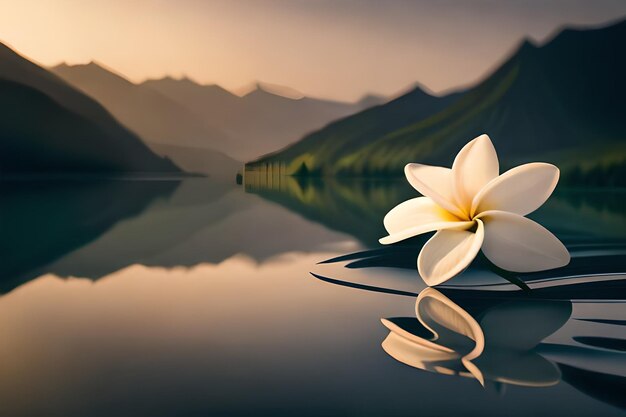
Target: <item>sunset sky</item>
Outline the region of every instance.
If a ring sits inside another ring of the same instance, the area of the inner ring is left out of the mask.
[[[100,1],[78,0],[0,0],[0,40],[28,57],[46,65],[54,65],[64,61],[73,64],[96,60],[136,81],[170,75],[178,77],[186,75],[202,83],[216,83],[235,91],[257,80],[290,86],[308,95],[346,100],[353,100],[369,92],[391,95],[419,82],[436,93],[476,81],[495,65],[526,35],[543,42],[563,24],[588,25],[604,24],[626,16],[626,0],[567,1],[457,1],[297,0],[206,1],[198,0],[116,0]]]

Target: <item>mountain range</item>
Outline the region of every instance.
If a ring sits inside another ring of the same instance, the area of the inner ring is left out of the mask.
[[[63,64],[53,67],[51,71],[75,87],[97,100],[111,112],[119,121],[141,137],[148,146],[156,153],[171,158],[175,163],[186,171],[206,174],[212,177],[226,177],[233,178],[235,172],[241,167],[241,163],[217,150],[223,144],[230,143],[231,139],[218,129],[212,127],[190,112],[187,108],[151,89],[134,84],[123,77],[95,62],[87,64],[70,66]],[[202,163],[196,163],[199,158]]]
[[[161,172],[177,173],[181,171],[172,162],[153,153],[137,136],[115,120],[113,116],[96,101],[72,87],[55,75],[21,56],[5,45],[0,43],[0,173],[7,174],[53,174],[62,173]]]
[[[187,78],[178,80],[169,77],[158,80],[145,81],[142,85],[149,87],[186,106],[201,118],[225,132],[233,139],[223,151],[244,160],[250,159],[286,146],[296,141],[311,131],[317,129],[334,120],[384,102],[384,98],[368,94],[356,103],[349,103],[303,97],[296,92],[291,92],[291,97],[282,95],[273,90],[277,87],[263,83],[256,83],[255,88],[242,97],[237,96],[215,85],[202,86]]]
[[[554,162],[561,168],[563,181],[575,184],[626,185],[626,100],[626,56],[620,51],[626,40],[626,20],[607,27],[583,30],[566,29],[542,46],[526,40],[486,78],[470,88],[437,97],[418,87],[391,102],[370,95],[353,104],[305,97],[262,82],[241,98],[216,85],[201,85],[187,78],[175,79],[168,77],[136,84],[95,62],[84,65],[60,65],[46,71],[0,43],[0,172],[30,173],[73,172],[178,172],[180,168],[230,180],[241,165],[236,159],[250,159],[272,150],[281,149],[246,164],[246,178],[252,175],[347,176],[400,176],[407,161],[450,166],[453,156],[469,140],[484,132],[490,135],[498,151],[503,169],[530,160]]]
[[[626,183],[626,68],[626,55],[622,50],[626,42],[626,20],[607,27],[587,30],[565,29],[542,47],[526,39],[510,57],[481,82],[469,89],[438,97],[433,96],[418,88],[392,101],[337,121],[309,135],[283,150],[246,164],[246,176],[279,174],[314,176],[401,176],[404,164],[412,162],[450,166],[455,155],[467,141],[483,133],[491,136],[504,168],[526,161],[546,161],[555,163],[560,167],[566,182],[617,185]]]
[[[135,84],[98,63],[92,62],[84,65],[73,65],[61,64],[50,69],[71,84],[98,100],[124,124],[141,136],[149,144],[169,147],[152,147],[158,152],[171,157],[181,166],[187,165],[187,159],[169,152],[171,147],[216,150],[236,160],[245,160],[256,157],[285,146],[297,140],[310,131],[321,127],[332,120],[360,111],[365,107],[384,100],[375,96],[368,96],[356,103],[346,103],[302,97],[298,98],[286,97],[274,92],[271,85],[258,83],[254,89],[241,98],[216,85],[201,85],[188,78],[175,79],[170,77]]]

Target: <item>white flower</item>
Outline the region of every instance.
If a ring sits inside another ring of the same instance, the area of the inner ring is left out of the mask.
[[[499,165],[496,152],[488,135],[481,135],[464,146],[455,159],[452,169],[411,163],[405,167],[405,174],[410,184],[424,196],[405,201],[391,210],[384,218],[384,225],[389,235],[379,240],[383,244],[394,243],[424,233],[437,231],[421,250],[417,261],[418,271],[427,285],[432,286],[440,284],[459,274],[471,263],[481,248],[485,256],[495,265],[506,270],[518,272],[532,272],[560,267],[568,264],[570,259],[567,249],[553,234],[537,223],[524,217],[538,208],[548,199],[558,182],[559,170],[553,165],[545,163],[531,163],[519,166],[499,175]]]

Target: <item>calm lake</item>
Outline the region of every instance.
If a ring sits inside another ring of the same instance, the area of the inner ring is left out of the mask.
[[[7,181],[0,183],[0,416],[310,416],[429,416],[452,415],[500,416],[623,415],[626,401],[626,190],[580,190],[559,188],[548,202],[531,216],[558,236],[569,249],[573,261],[563,269],[503,278],[478,260],[460,276],[435,289],[427,289],[416,272],[416,258],[424,238],[385,248],[376,241],[385,234],[381,221],[389,209],[416,194],[405,181],[320,181],[285,177],[246,180],[245,185],[223,184],[199,178],[181,180]],[[532,290],[520,290],[515,281],[522,278]]]

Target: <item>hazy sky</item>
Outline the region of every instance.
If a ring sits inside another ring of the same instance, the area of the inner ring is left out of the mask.
[[[237,89],[256,80],[290,86],[308,95],[351,100],[369,92],[393,94],[418,81],[436,92],[475,82],[506,55],[525,35],[544,41],[562,24],[599,25],[626,16],[626,0],[547,0],[493,1],[273,0],[229,0],[219,1],[197,0],[0,0],[0,39],[27,56],[43,64],[52,65],[62,62],[79,63],[98,60],[135,81],[167,75],[179,76],[186,75],[202,83],[217,83],[229,89]]]

